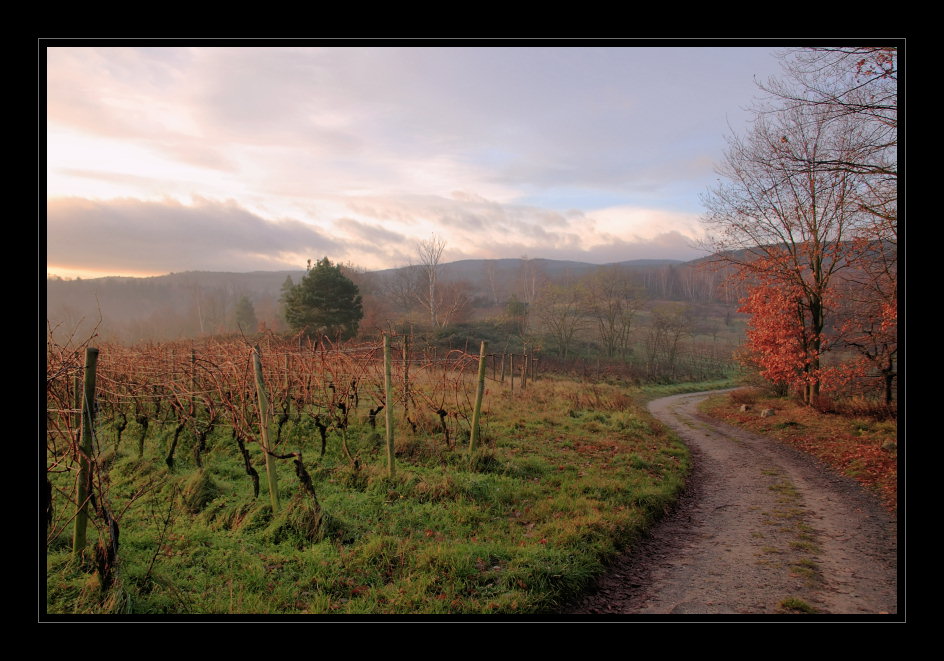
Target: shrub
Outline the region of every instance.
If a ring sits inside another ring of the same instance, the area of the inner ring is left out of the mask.
[[[741,388],[731,392],[729,395],[731,402],[737,405],[752,405],[756,403],[757,395],[757,391],[753,388]]]
[[[815,399],[812,404],[813,408],[821,413],[828,414],[839,412],[835,401],[831,396],[820,394]]]
[[[844,415],[859,417],[866,417],[878,420],[893,420],[897,418],[897,403],[885,404],[884,402],[860,396],[855,396],[842,400],[838,404],[839,411]]]

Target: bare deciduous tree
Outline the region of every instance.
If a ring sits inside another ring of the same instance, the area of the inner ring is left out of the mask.
[[[560,357],[566,360],[570,353],[578,333],[586,327],[587,321],[584,302],[579,288],[574,284],[549,284],[544,287],[536,304],[537,315],[546,329],[555,339]]]
[[[848,144],[842,153],[831,153],[818,156],[813,163],[818,169],[857,173],[861,178],[861,187],[854,192],[860,208],[884,221],[897,222],[898,68],[898,48],[889,46],[858,46],[791,49],[782,53],[784,76],[769,81],[760,87],[773,97],[764,109],[777,113],[783,108],[803,108],[806,112],[816,115],[824,124],[843,123],[848,135]]]
[[[690,307],[686,304],[666,303],[656,307],[652,311],[649,328],[645,340],[647,359],[647,370],[651,379],[674,378],[678,363],[678,358],[681,352],[683,339],[691,335],[693,326]]]
[[[625,355],[630,343],[630,332],[634,317],[642,302],[642,294],[634,284],[627,269],[616,266],[609,266],[598,269],[583,280],[582,285],[587,304],[586,310],[594,325],[608,357],[612,358],[618,355]]]
[[[430,323],[433,327],[439,326],[439,307],[438,292],[441,258],[446,244],[445,240],[433,235],[430,239],[421,241],[417,245],[417,253],[420,263],[418,268],[421,274],[422,282],[415,292],[419,301],[428,312]]]
[[[821,354],[829,348],[826,336],[837,272],[862,263],[874,249],[869,244],[883,234],[896,237],[897,231],[876,232],[876,227],[896,227],[897,185],[897,55],[895,49],[813,49],[790,53],[783,78],[761,87],[772,95],[755,110],[754,124],[745,137],[732,136],[719,172],[725,179],[704,199],[713,249],[738,267],[743,275],[760,272],[768,283],[799,291],[803,342],[805,397],[810,403],[819,395]]]
[[[419,267],[412,265],[392,270],[385,278],[382,287],[383,295],[400,310],[405,312],[418,303],[417,291],[421,274]]]
[[[501,300],[499,293],[498,275],[497,273],[496,260],[490,259],[485,262],[484,270],[488,284],[491,297],[491,301],[493,305],[498,305]]]
[[[530,305],[535,303],[547,281],[547,277],[544,273],[542,268],[536,261],[523,255],[518,279],[519,290],[521,294],[521,300]]]

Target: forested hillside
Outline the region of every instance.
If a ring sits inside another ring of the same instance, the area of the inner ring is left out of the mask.
[[[279,300],[286,277],[297,283],[304,275],[304,270],[240,273],[208,272],[185,272],[145,278],[117,277],[65,280],[53,276],[46,281],[46,314],[51,325],[59,327],[57,333],[85,334],[98,324],[98,334],[108,340],[132,343],[140,341],[196,338],[236,331],[234,312],[239,299],[245,295],[252,302],[256,318],[265,329],[286,330]],[[500,259],[492,260],[466,260],[439,265],[444,298],[452,294],[455,311],[447,323],[494,317],[495,309],[515,300],[533,304],[547,283],[572,282],[603,267],[625,271],[645,298],[706,303],[716,302],[735,303],[731,293],[718,288],[719,279],[714,273],[696,268],[697,264],[666,260],[639,260],[604,266],[585,263],[538,259]],[[346,267],[366,298],[365,320],[383,319],[382,324],[420,317],[422,304],[415,291],[419,265],[371,272]],[[363,332],[372,333],[373,326],[366,322]],[[390,302],[396,302],[396,314],[390,311]]]

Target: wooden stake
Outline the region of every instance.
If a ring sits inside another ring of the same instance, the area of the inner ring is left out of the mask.
[[[410,382],[409,384],[409,335],[405,335],[403,339],[403,353],[404,407],[404,418],[409,421]]]
[[[528,374],[528,364],[529,360],[526,344],[524,348],[524,353],[522,357],[522,365],[521,388],[522,393],[526,390]]]
[[[73,447],[80,447],[81,441],[82,409],[82,400],[83,394],[82,381],[80,375],[76,374],[73,380],[73,407],[75,411],[72,424],[74,429],[76,430],[75,435],[71,440],[76,445]]]
[[[285,358],[285,368],[284,385],[286,393],[286,402],[285,411],[286,415],[291,415],[291,402],[290,373],[291,363],[290,358],[291,358],[290,354],[286,351]]]
[[[486,374],[486,363],[487,341],[482,340],[481,344],[478,373],[478,381],[473,415],[469,449],[470,455],[474,451],[478,441],[480,433],[480,421],[482,402],[484,394],[484,390]]]
[[[392,370],[390,346],[390,339],[388,335],[384,333],[383,340],[384,365],[385,407],[386,440],[388,467],[388,477],[392,478],[395,473],[394,450],[394,435]]]
[[[73,555],[78,556],[86,546],[87,514],[87,503],[91,489],[90,469],[92,450],[92,440],[94,425],[94,400],[96,380],[96,369],[99,351],[97,348],[87,347],[85,355],[84,391],[81,402],[81,428],[79,460],[79,470],[76,494],[77,513],[74,522],[73,549]]]
[[[261,351],[258,344],[253,348],[253,357],[260,414],[260,422],[261,442],[265,458],[266,473],[270,493],[270,497],[273,513],[279,510],[278,488],[276,467],[273,458],[270,453],[268,431],[269,421],[268,400],[265,388],[261,359]]]

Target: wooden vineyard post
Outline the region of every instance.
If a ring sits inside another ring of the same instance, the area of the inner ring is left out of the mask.
[[[409,380],[409,335],[404,335],[403,342],[403,378],[404,384],[403,388],[404,396],[404,419],[409,420],[410,383]]]
[[[286,399],[285,412],[287,416],[291,415],[291,381],[290,383],[291,356],[286,349],[285,359],[284,376],[284,386],[286,394]]]
[[[276,469],[273,458],[270,453],[268,431],[269,422],[268,401],[264,383],[260,349],[257,344],[253,350],[253,359],[260,414],[260,427],[262,446],[265,457],[266,474],[270,493],[270,498],[273,514],[279,510],[278,489]]]
[[[72,441],[76,443],[77,448],[80,444],[82,417],[82,401],[83,393],[81,377],[77,374],[74,378],[73,385],[73,401],[75,412],[73,424],[76,431],[75,436]]]
[[[522,358],[521,392],[524,392],[526,390],[528,374],[529,355],[526,344],[524,347],[524,352]]]
[[[196,379],[196,361],[195,350],[192,346],[190,354],[191,371],[190,376],[190,407],[192,415],[196,416],[195,405]]]
[[[509,372],[510,392],[514,393],[514,375],[515,371],[514,362],[514,355],[512,352],[509,356]]]
[[[505,376],[505,354],[503,351],[501,355],[500,374],[500,382],[504,384]]]
[[[94,397],[96,381],[96,369],[99,351],[97,348],[87,347],[85,356],[84,391],[81,401],[80,409],[81,427],[79,459],[79,470],[76,494],[76,501],[77,511],[74,522],[73,549],[73,555],[78,556],[86,546],[87,514],[87,507],[90,491],[90,460],[92,453],[93,443],[92,439],[94,426]]]
[[[480,421],[486,374],[486,363],[487,341],[481,341],[477,388],[472,420],[472,425],[469,450],[470,454],[474,451],[479,439],[480,431]]]
[[[395,472],[394,453],[393,404],[392,367],[391,363],[390,340],[389,335],[383,334],[384,369],[385,407],[386,439],[386,443],[388,466],[388,477],[392,478]]]

